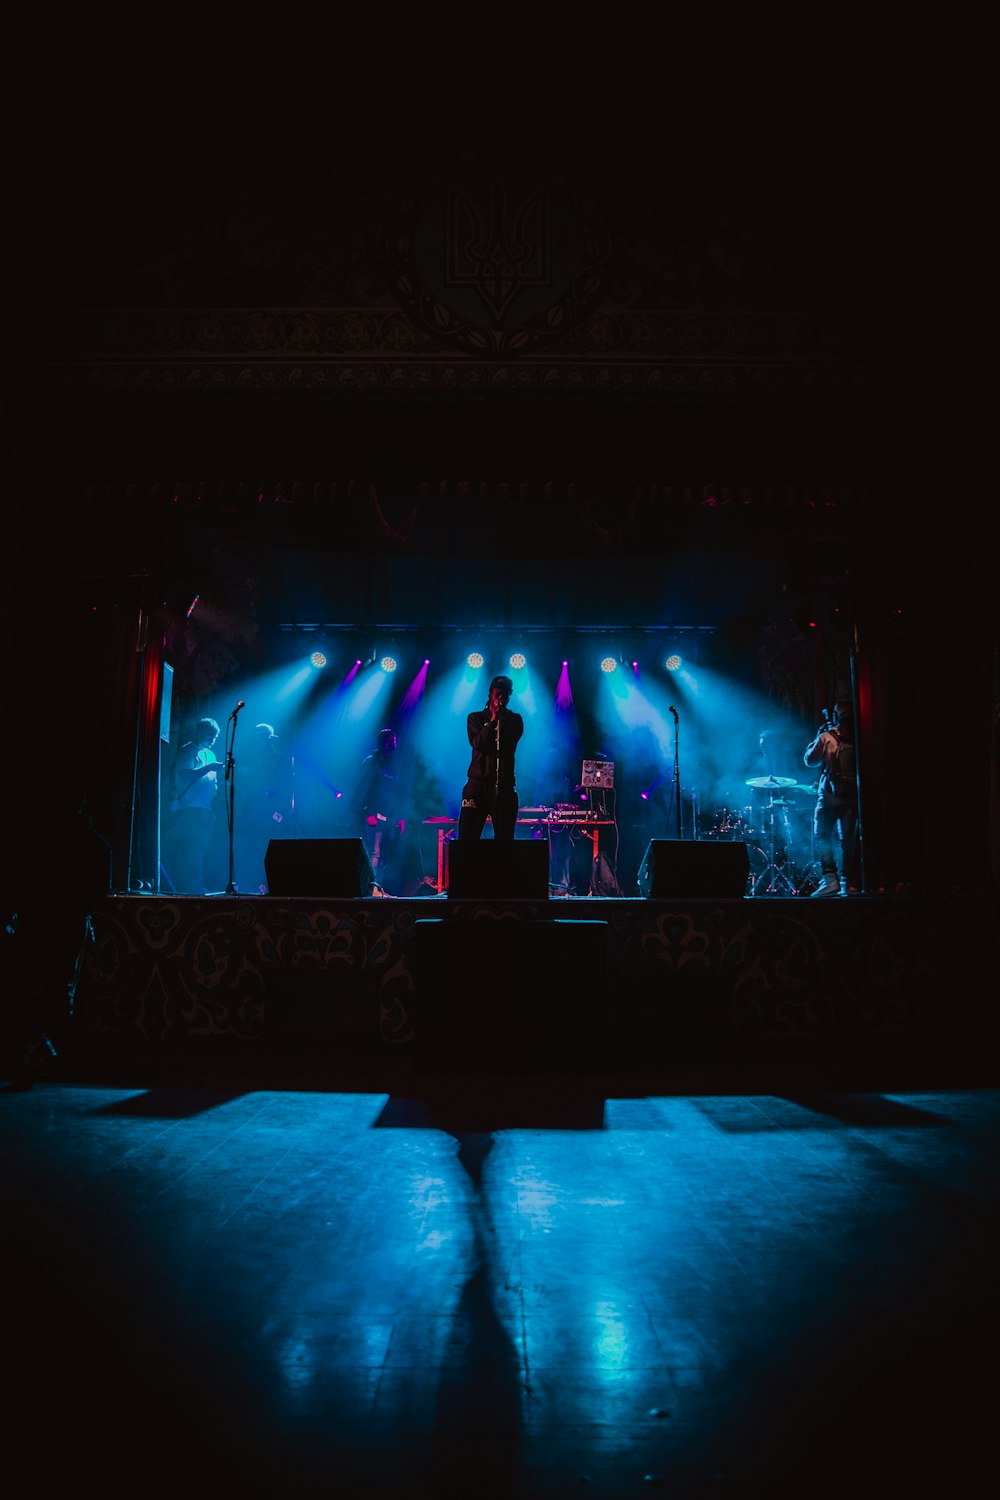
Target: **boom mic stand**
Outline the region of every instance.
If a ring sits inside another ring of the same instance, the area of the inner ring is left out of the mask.
[[[228,835],[228,868],[229,876],[225,894],[230,895],[238,894],[234,878],[234,821],[235,799],[235,759],[233,755],[239,712],[245,705],[244,700],[240,700],[229,717],[227,728],[227,738],[225,780]]]
[[[673,782],[673,795],[675,803],[676,825],[676,837],[679,842],[682,836],[681,796],[680,789],[679,762],[679,723],[677,710],[674,706],[670,706],[669,711],[672,715],[674,720],[674,759]]]

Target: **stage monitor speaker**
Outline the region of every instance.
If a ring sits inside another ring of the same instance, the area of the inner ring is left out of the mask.
[[[547,840],[517,840],[508,842],[489,839],[469,840],[457,839],[449,844],[448,861],[448,897],[466,899],[514,899],[547,900],[549,876],[549,849]]]
[[[658,899],[740,898],[746,895],[749,875],[749,858],[746,844],[741,842],[677,841],[653,839],[649,842],[639,869],[638,886],[643,897]]]
[[[265,871],[269,895],[337,897],[354,898],[370,896],[375,878],[368,851],[361,838],[321,839],[270,839],[265,856]]]

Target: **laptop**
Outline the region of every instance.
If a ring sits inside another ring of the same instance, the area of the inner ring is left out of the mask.
[[[614,761],[584,760],[582,767],[581,786],[589,787],[611,788],[614,784]]]

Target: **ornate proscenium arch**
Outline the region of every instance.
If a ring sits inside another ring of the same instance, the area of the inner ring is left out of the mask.
[[[566,173],[544,165],[539,159],[468,151],[459,160],[431,169],[420,184],[399,194],[386,223],[382,243],[391,291],[429,341],[441,350],[455,349],[479,356],[508,358],[542,350],[565,337],[597,305],[604,294],[612,242],[609,227],[595,199],[575,186]]]

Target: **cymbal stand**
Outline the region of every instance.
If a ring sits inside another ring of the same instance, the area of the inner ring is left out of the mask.
[[[784,869],[778,867],[776,860],[776,832],[775,823],[778,804],[772,799],[767,805],[766,809],[769,819],[768,864],[756,879],[750,892],[751,896],[765,895],[776,896],[784,894],[791,896],[796,894],[795,887]]]

